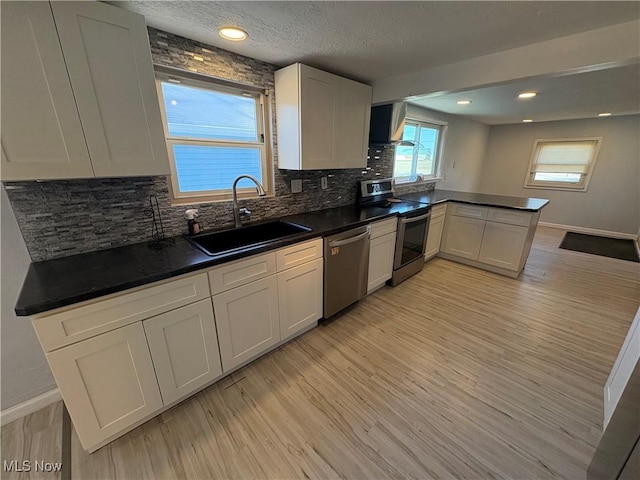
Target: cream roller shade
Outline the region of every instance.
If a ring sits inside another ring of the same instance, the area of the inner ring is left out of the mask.
[[[584,174],[588,173],[590,165],[594,158],[598,142],[597,140],[583,140],[579,141],[565,141],[543,142],[538,143],[537,150],[532,166],[532,173],[542,172],[549,173],[567,173]]]

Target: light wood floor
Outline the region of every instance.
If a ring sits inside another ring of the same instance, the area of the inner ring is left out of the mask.
[[[558,249],[563,232],[539,226],[526,270],[515,280],[436,258],[419,274],[394,289],[387,287],[368,297],[338,319],[326,323],[246,367],[208,389],[91,455],[84,453],[74,433],[72,473],[73,479],[276,478],[355,478],[582,479],[601,434],[603,386],[640,301],[640,268],[639,264]],[[58,442],[56,435],[45,438],[38,422],[28,417],[2,429],[3,458],[36,458],[44,448],[41,444]]]

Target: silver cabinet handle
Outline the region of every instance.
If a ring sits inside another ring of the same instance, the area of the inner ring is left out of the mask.
[[[400,221],[403,224],[413,223],[419,221],[423,220],[429,217],[430,217],[431,213],[430,212],[428,213],[417,217],[409,218],[401,218]]]
[[[342,240],[335,241],[329,242],[329,247],[334,248],[332,247],[337,247],[349,244],[354,243],[364,238],[369,235],[369,231],[365,231],[364,233]]]

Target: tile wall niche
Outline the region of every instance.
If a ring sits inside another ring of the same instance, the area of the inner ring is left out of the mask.
[[[170,236],[186,234],[184,212],[189,206],[171,207],[167,177],[137,177],[131,178],[97,179],[32,182],[6,182],[5,187],[32,260],[39,261],[150,240],[151,220],[143,214],[149,203],[149,195],[157,195],[166,234]],[[316,210],[354,204],[356,199],[356,183],[364,179],[390,177],[393,169],[393,148],[370,149],[367,169],[348,170],[300,171],[281,170],[277,169],[277,149],[276,120],[274,115],[272,129],[275,196],[241,201],[241,205],[252,211],[252,221]],[[149,35],[153,60],[157,63],[190,70],[242,83],[261,87],[267,89],[275,112],[274,77],[275,66],[149,27]],[[209,229],[233,226],[231,201],[193,205],[198,209],[203,227]],[[434,186],[421,184],[397,188],[400,193],[430,189]],[[302,179],[303,193],[292,194],[290,189],[291,179]],[[321,176],[328,176],[328,189],[320,189]]]

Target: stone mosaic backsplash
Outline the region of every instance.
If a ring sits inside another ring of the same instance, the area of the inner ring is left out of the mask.
[[[144,215],[144,209],[149,207],[149,195],[157,195],[166,235],[170,236],[186,234],[187,229],[184,211],[191,206],[171,207],[167,178],[163,177],[139,177],[135,178],[97,179],[33,182],[6,182],[5,187],[33,262],[150,240],[151,220]],[[368,170],[284,171],[279,172],[288,191],[273,197],[239,200],[240,205],[252,211],[252,221],[353,204],[356,200],[356,184],[363,179],[390,177],[393,164],[393,149],[371,151]],[[199,210],[199,218],[205,230],[233,225],[231,201],[192,205]],[[398,186],[397,193],[406,193],[431,189],[433,185]],[[292,194],[288,187],[291,179],[303,179],[303,193]],[[321,176],[328,176],[328,189],[320,189]]]
[[[187,233],[184,211],[191,206],[171,207],[168,180],[164,177],[138,177],[132,178],[97,179],[32,182],[5,182],[7,193],[32,260],[39,261],[150,240],[151,220],[144,215],[144,209],[149,207],[149,195],[157,195],[166,235],[173,236]],[[356,184],[363,179],[391,177],[393,170],[393,148],[370,149],[367,169],[347,170],[301,171],[278,170],[277,165],[277,151],[276,120],[274,115],[272,130],[275,197],[240,200],[240,204],[252,211],[252,221],[353,204],[356,200]],[[149,35],[154,62],[199,72],[267,89],[275,112],[273,88],[275,66],[154,29],[149,28]],[[232,201],[212,203],[193,205],[200,213],[199,219],[204,229],[233,226]],[[433,185],[398,186],[398,194],[431,189]],[[304,186],[301,193],[291,194],[291,179],[301,179]],[[323,175],[328,177],[328,188],[323,191],[320,186],[320,179]]]

